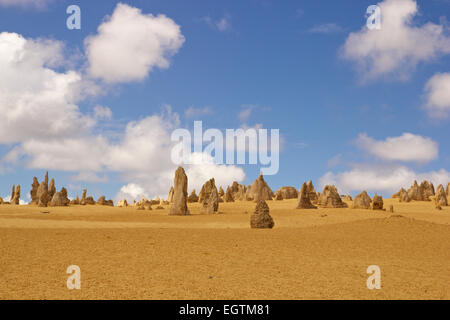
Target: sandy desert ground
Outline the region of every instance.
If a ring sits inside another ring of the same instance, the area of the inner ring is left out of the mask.
[[[167,210],[138,211],[131,207],[125,208],[93,206],[78,206],[51,208],[0,205],[0,299],[450,299],[450,207],[444,207],[442,211],[435,210],[433,202],[398,203],[397,199],[385,199],[385,206],[394,205],[395,213],[368,210],[338,209],[296,210],[296,200],[268,201],[276,228],[269,230],[250,229],[249,220],[255,206],[253,202],[221,203],[218,215],[199,215],[199,204],[189,204],[192,216],[167,216]],[[369,290],[366,286],[366,270],[369,265],[378,265],[381,269],[382,290]],[[78,265],[81,269],[82,290],[68,290],[66,268],[70,265]]]

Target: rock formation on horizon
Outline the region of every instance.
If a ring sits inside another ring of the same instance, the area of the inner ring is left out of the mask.
[[[318,204],[320,207],[331,208],[347,208],[348,206],[347,204],[343,202],[335,186],[333,185],[326,185],[323,190],[318,200]]]
[[[220,197],[223,197],[225,195],[224,188],[223,190],[222,186],[220,186],[219,189],[218,193]]]
[[[309,196],[308,188],[306,183],[303,183],[303,184],[298,195],[297,209],[317,209],[317,207],[312,204],[310,199]]]
[[[251,199],[256,202],[260,200],[265,200],[263,201],[272,200],[274,196],[273,192],[265,181],[263,176],[262,173],[259,176],[250,187],[250,191]]]
[[[201,198],[202,202],[201,213],[208,214],[210,214],[217,213],[219,204],[218,205],[219,196],[217,188],[215,184],[215,179],[213,178],[204,183],[202,187],[200,194],[199,199]]]
[[[84,189],[82,195],[80,202],[80,205],[86,205],[86,199],[87,193],[87,189]]]
[[[99,205],[106,206],[114,206],[114,204],[113,200],[106,200],[106,197],[105,196],[101,196],[97,201],[98,206]]]
[[[297,199],[299,195],[297,189],[291,186],[283,186],[283,187],[276,191],[274,197],[276,199],[280,197],[280,195],[283,200],[288,199]],[[278,192],[278,196],[277,194]]]
[[[235,201],[233,197],[232,190],[231,192],[231,188],[232,187],[228,186],[224,196],[224,202],[233,202]]]
[[[37,177],[33,177],[33,182],[31,186],[32,187],[30,193],[31,200],[30,204],[36,205],[39,203],[39,199],[37,196],[37,194],[39,186],[40,185],[38,180]]]
[[[169,210],[169,215],[188,215],[189,211],[187,207],[187,195],[188,179],[184,170],[181,166],[176,169],[174,180],[173,195],[173,199],[172,204]]]
[[[425,180],[419,186],[416,180],[415,179],[414,183],[408,191],[408,195],[411,200],[420,201],[431,201],[430,197],[435,195],[434,188],[433,184],[432,183]]]
[[[352,207],[354,209],[370,209],[372,200],[371,199],[365,190],[364,189],[361,193],[354,197]]]
[[[270,215],[270,211],[268,206],[266,202],[263,200],[258,200],[254,213],[251,216],[250,220],[250,224],[251,228],[272,228],[274,227],[274,223],[273,219]]]
[[[447,197],[450,197],[450,184],[449,182],[446,188],[446,191]]]
[[[170,204],[171,203],[173,202],[174,191],[174,187],[172,186],[169,191],[168,197],[167,200]]]
[[[117,207],[128,207],[128,203],[126,199],[124,199],[119,201],[118,200]]]
[[[247,189],[248,188],[244,185],[240,184],[236,181],[235,180],[230,188],[230,191],[232,195],[234,200],[237,201],[237,200],[241,201],[245,200],[245,196]]]
[[[54,195],[56,192],[55,180],[52,178],[49,185],[48,189],[48,193],[49,199],[52,199]]]
[[[64,188],[62,188],[60,192],[55,192],[55,193],[52,198],[48,204],[50,207],[63,206],[67,206],[70,202],[70,201],[67,196],[67,190]]]
[[[78,205],[80,204],[80,200],[78,194],[75,199],[71,200],[70,203],[72,205]]]
[[[399,202],[407,202],[405,203],[411,202],[412,199],[410,197],[408,191],[406,191],[406,190],[402,188],[399,192],[400,193],[399,196]]]
[[[372,200],[372,209],[375,210],[383,210],[383,205],[384,205],[382,196],[378,196],[375,192],[375,194]]]
[[[439,206],[448,206],[447,196],[443,186],[441,183],[436,190],[435,199],[434,198],[436,207]]]
[[[11,205],[19,205],[20,203],[21,189],[20,185],[17,185],[17,187],[13,186],[12,192],[12,196],[10,202]]]
[[[318,198],[319,196],[314,187],[314,186],[311,179],[307,183],[307,191],[309,195],[308,198],[309,196],[310,201],[314,204],[316,204],[318,202]]]
[[[48,185],[44,182],[46,181],[42,181],[38,188],[36,196],[37,196],[38,202],[38,206],[41,207],[47,207],[49,199],[48,194]]]
[[[391,197],[392,199],[399,198],[400,198],[403,193],[408,192],[402,187],[398,192],[394,193]]]

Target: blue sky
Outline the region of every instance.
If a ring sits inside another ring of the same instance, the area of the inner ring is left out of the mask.
[[[18,34],[29,43],[35,40],[45,61],[47,52],[57,52],[62,56],[60,65],[45,67],[65,75],[70,69],[81,76],[80,85],[96,89],[95,93],[84,93],[67,103],[75,106],[79,131],[62,124],[71,119],[54,117],[65,128],[41,135],[41,130],[31,131],[37,138],[19,137],[22,129],[12,122],[7,128],[10,133],[18,130],[17,138],[0,139],[0,196],[9,195],[12,184],[21,184],[25,201],[34,175],[42,180],[47,168],[59,187],[67,186],[72,197],[85,188],[95,197],[105,194],[109,198],[130,197],[144,192],[147,196],[164,195],[170,183],[173,164],[163,151],[166,146],[155,144],[156,139],[164,139],[164,134],[178,127],[191,129],[195,120],[202,120],[204,128],[221,129],[259,126],[269,129],[279,129],[282,138],[279,173],[265,178],[273,190],[288,184],[298,188],[303,181],[312,179],[316,186],[334,182],[341,192],[356,194],[362,189],[387,195],[400,186],[408,187],[416,179],[430,179],[436,184],[450,182],[449,123],[450,97],[444,93],[450,89],[450,37],[446,17],[450,12],[450,3],[443,1],[387,0],[381,3],[381,30],[366,30],[366,8],[377,2],[359,1],[121,1],[124,7],[141,9],[140,16],[164,14],[171,22],[171,31],[179,29],[165,67],[155,65],[141,78],[134,77],[107,82],[109,72],[129,58],[131,63],[139,60],[131,49],[119,56],[125,45],[116,47],[117,60],[107,68],[93,72],[95,64],[105,65],[101,54],[89,55],[85,38],[101,41],[99,28],[118,8],[118,1],[37,1],[39,7],[23,0],[17,6],[6,0],[0,2],[0,32]],[[245,165],[245,178],[237,167],[229,171],[222,169],[217,172],[217,179],[225,185],[234,177],[249,185],[258,175],[261,166]],[[65,8],[76,3],[81,9],[81,30],[67,30]],[[140,135],[139,146],[124,141],[130,123],[133,128],[153,133]],[[0,94],[0,111],[8,112],[19,104]],[[203,168],[192,168],[193,186],[201,185]],[[36,129],[44,123],[33,116],[24,123]],[[139,31],[123,38],[126,43],[139,36]],[[83,146],[87,140],[90,145],[105,144],[97,150]],[[95,110],[111,110],[105,115],[95,117]],[[61,44],[64,48],[48,50],[55,43]],[[87,169],[71,165],[85,162]],[[21,77],[27,77],[27,72],[20,68]],[[111,158],[96,162],[101,155]],[[12,82],[3,75],[5,85]],[[205,171],[215,175],[214,167]],[[161,130],[146,130],[147,125]],[[83,126],[91,119],[95,124]],[[144,43],[152,48],[151,39]],[[141,163],[135,166],[129,163],[136,161]],[[17,95],[27,93],[21,89]],[[196,115],[189,115],[188,108]]]

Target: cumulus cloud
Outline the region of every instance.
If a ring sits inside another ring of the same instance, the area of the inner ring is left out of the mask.
[[[387,75],[394,76],[400,79],[406,79],[418,63],[430,61],[440,55],[450,53],[450,40],[443,25],[434,24],[430,22],[417,27],[412,20],[418,13],[417,3],[413,0],[386,0],[378,4],[381,10],[381,30],[369,30],[365,25],[360,31],[350,33],[346,40],[341,52],[344,58],[357,63],[363,80],[368,80]]]
[[[389,195],[397,191],[402,187],[407,188],[412,184],[414,180],[420,181],[427,180],[432,181],[436,187],[439,183],[445,185],[450,181],[450,172],[444,169],[422,173],[418,173],[404,166],[381,166],[359,165],[347,171],[336,173],[328,172],[318,180],[321,188],[328,184],[335,184],[340,193],[350,193],[354,192],[358,193],[364,190],[372,192],[380,192]]]
[[[80,131],[87,130],[95,124],[95,120],[88,116],[82,114],[76,104],[82,94],[82,76],[77,72],[71,70],[64,72],[58,72],[53,68],[62,66],[63,62],[62,43],[50,40],[39,40],[25,39],[20,34],[3,32],[0,36],[0,109],[3,119],[0,129],[0,143],[13,143],[37,137],[43,138],[76,136]]]
[[[100,120],[111,120],[112,118],[112,112],[110,108],[103,106],[98,105],[93,108],[94,112],[94,118]]]
[[[121,179],[128,184],[140,186],[145,191],[144,196],[154,195],[165,196],[173,182],[174,174],[177,165],[171,161],[171,153],[175,142],[171,142],[171,133],[180,123],[178,114],[172,113],[169,108],[164,114],[149,116],[138,121],[130,121],[123,132],[119,134],[119,140],[90,133],[78,138],[51,139],[39,140],[34,139],[25,141],[11,151],[15,157],[7,156],[3,159],[14,158],[24,159],[26,167],[33,169],[47,169],[74,172],[82,172],[72,178],[77,181],[96,182],[102,182],[107,181],[107,172],[117,172]],[[189,178],[189,188],[199,188],[208,179],[214,177],[219,185],[228,186],[235,180],[242,181],[245,177],[244,171],[238,167],[214,164],[210,155],[206,154],[198,158],[203,161],[193,161],[193,164],[184,165]],[[123,189],[116,196],[116,201],[122,197],[131,200],[132,193],[125,194]]]
[[[0,109],[3,119],[0,129],[0,144],[9,144],[10,148],[0,161],[1,165],[25,166],[26,168],[73,172],[72,180],[86,182],[106,182],[110,172],[117,173],[120,179],[127,185],[133,184],[141,186],[148,195],[165,195],[173,182],[173,177],[176,166],[171,160],[172,141],[171,132],[180,125],[179,115],[168,107],[160,114],[151,115],[135,121],[128,122],[123,130],[115,127],[114,132],[104,130],[113,121],[111,109],[98,105],[93,108],[93,112],[82,113],[77,104],[87,95],[84,91],[85,79],[81,73],[73,70],[65,71],[63,46],[60,42],[42,39],[38,40],[26,39],[16,33],[0,33]],[[242,168],[223,166],[208,162],[185,166],[192,177],[190,186],[199,186],[205,176],[214,177],[225,186],[236,180],[241,181],[244,176]],[[153,26],[157,27],[161,21],[168,23],[165,17],[137,16]],[[131,14],[141,14],[137,10],[120,4],[114,13],[124,10]],[[105,23],[117,24],[117,14]],[[171,30],[152,30],[151,32],[171,34]],[[162,43],[157,43],[155,47],[161,47]],[[100,33],[110,28],[100,29]],[[152,39],[157,42],[161,39]]]
[[[170,64],[170,58],[179,51],[185,40],[178,25],[171,19],[161,14],[155,16],[151,14],[143,14],[139,9],[120,3],[116,7],[111,17],[107,18],[98,28],[98,33],[85,39],[86,54],[89,62],[88,71],[93,77],[102,79],[108,83],[117,83],[144,80],[154,67],[163,68],[168,68]]]
[[[399,161],[425,163],[433,160],[438,157],[438,145],[436,142],[429,138],[409,133],[404,133],[398,137],[388,137],[384,140],[380,141],[374,140],[363,133],[359,135],[356,141],[357,146],[374,156],[380,159],[392,161]]]
[[[426,102],[425,107],[428,112],[429,116],[435,118],[447,118],[450,114],[450,73],[437,73],[430,78],[427,82],[424,89],[426,98]]]

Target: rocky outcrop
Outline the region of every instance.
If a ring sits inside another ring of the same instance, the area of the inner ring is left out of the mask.
[[[434,198],[436,207],[439,206],[448,206],[447,196],[443,186],[441,183],[436,190],[435,199]]]
[[[406,202],[406,203],[411,201],[411,197],[410,199],[409,194],[406,190],[402,188],[399,198],[399,202]]]
[[[400,198],[402,194],[408,192],[403,188],[401,188],[398,192],[394,193],[391,197],[392,199],[399,198]]]
[[[203,185],[199,197],[201,200],[202,207],[201,208],[201,213],[206,214],[210,214],[217,213],[218,211],[218,199],[219,197],[217,188],[215,184],[215,180],[216,179],[212,178]]]
[[[235,201],[233,197],[232,190],[231,192],[231,187],[227,187],[226,193],[225,193],[224,197],[224,201],[227,202],[233,202]]]
[[[188,197],[187,201],[189,202],[187,203],[194,203],[199,201],[199,196],[197,196],[195,188]]]
[[[318,199],[318,204],[320,207],[331,208],[347,208],[348,206],[347,204],[343,202],[335,186],[326,185],[323,190]]]
[[[349,201],[353,201],[353,200],[351,196],[352,195],[345,195],[343,198],[343,200]]]
[[[48,190],[48,185],[47,185],[44,180],[39,186],[39,187],[37,191],[38,205],[40,207],[47,207],[49,201]]]
[[[414,183],[408,191],[408,195],[411,200],[420,201],[430,201],[430,197],[434,195],[435,194],[434,189],[434,187],[432,183],[425,180],[419,186],[416,180]]]
[[[56,192],[55,180],[52,178],[49,185],[48,190],[49,199],[52,199],[54,195]]]
[[[126,199],[122,199],[124,200],[120,200],[117,205],[119,207],[127,207],[128,205],[128,203]]]
[[[268,201],[266,200],[272,200],[274,196],[273,192],[265,181],[263,177],[262,173],[261,173],[251,186],[249,192],[250,190],[249,194],[250,196],[246,199],[251,200],[257,202],[260,200]]]
[[[76,198],[70,201],[70,205],[78,205],[80,204],[80,200],[77,194]]]
[[[273,219],[270,215],[270,211],[268,206],[266,202],[263,200],[258,200],[254,213],[251,216],[250,220],[250,224],[251,228],[272,228],[274,227],[274,223]]]
[[[70,202],[70,201],[67,196],[67,191],[65,188],[61,188],[63,189],[59,192],[55,192],[55,193],[50,201],[48,205],[52,207],[63,206],[67,206]]]
[[[450,196],[450,184],[449,182],[446,188],[446,193],[449,198]]]
[[[254,200],[254,196],[251,190],[251,186],[250,185],[246,187],[245,198],[246,201],[252,201]]]
[[[174,193],[174,187],[172,186],[169,192],[167,201],[170,203],[174,202],[173,201]]]
[[[230,191],[232,195],[234,200],[237,201],[237,200],[241,201],[245,200],[245,197],[247,189],[245,185],[242,185],[235,181],[234,181],[231,187],[229,188],[231,189]]]
[[[318,200],[319,195],[315,190],[314,186],[311,180],[310,179],[307,183],[307,188],[308,196],[311,202],[315,204],[316,202],[317,204]]]
[[[36,176],[35,178],[34,176],[33,181],[33,182],[31,186],[32,187],[30,193],[31,200],[30,204],[37,205],[39,201],[37,194],[39,186],[39,182]]]
[[[280,192],[279,193],[284,201],[284,199],[297,199],[299,196],[298,192],[297,192],[296,188],[295,188],[291,186],[285,186],[281,188],[275,193]],[[277,195],[275,194],[275,198],[277,198]],[[308,197],[309,199],[309,194]]]
[[[17,187],[13,186],[12,190],[12,194],[10,202],[11,205],[19,205],[20,203],[21,189],[20,185],[17,185]]]
[[[84,189],[82,195],[82,197],[80,201],[80,205],[86,205],[87,203],[86,204],[87,189]]]
[[[219,197],[223,197],[225,193],[223,188],[222,187],[221,185],[219,188],[218,195],[219,193]]]
[[[355,196],[352,206],[353,209],[370,209],[372,200],[371,199],[365,190],[363,190],[359,195]]]
[[[87,205],[95,205],[96,203],[93,197],[92,196],[88,196],[87,198],[86,196],[85,203]]]
[[[431,201],[430,197],[434,196],[435,195],[435,191],[434,186],[431,182],[425,180],[421,183],[420,188],[422,193],[425,200],[426,201]]]
[[[283,197],[280,190],[277,190],[275,193],[274,200],[279,201],[283,200]]]
[[[384,205],[382,196],[378,196],[375,192],[375,194],[372,200],[372,209],[375,210],[383,210],[383,205]]]
[[[306,183],[303,183],[299,193],[298,194],[298,198],[297,209],[317,209],[317,207],[312,204],[309,197],[308,188]]]
[[[114,204],[113,200],[106,200],[106,197],[105,196],[101,196],[97,201],[97,205],[108,206],[114,206]]]
[[[173,199],[172,204],[169,210],[169,215],[188,215],[189,211],[187,207],[187,193],[188,179],[183,168],[179,166],[175,173],[173,192]]]

